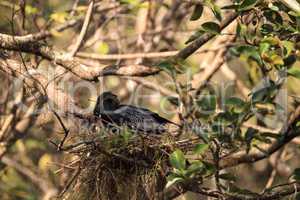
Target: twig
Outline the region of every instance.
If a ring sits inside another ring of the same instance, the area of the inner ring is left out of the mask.
[[[225,53],[226,55],[227,49],[222,49],[216,54],[214,62],[211,65],[211,66],[205,68],[205,70],[202,74],[201,72],[201,80],[197,80],[198,85],[197,86],[193,86],[197,88],[195,92],[196,95],[200,94],[200,93],[205,86],[208,80],[212,79],[211,78],[219,68],[223,65],[225,61],[224,58]]]
[[[134,81],[148,88],[153,90],[158,91],[162,94],[166,96],[168,96],[177,97],[178,95],[174,92],[170,90],[166,89],[168,88],[163,87],[158,84],[153,82],[154,81],[147,81],[146,79],[137,77],[128,77],[124,76],[123,78]]]
[[[93,12],[94,0],[91,0],[90,4],[89,4],[85,19],[79,36],[77,41],[75,45],[73,50],[72,50],[70,54],[72,58],[74,55],[75,57],[75,55],[81,46],[84,38],[86,34],[91,18]]]
[[[62,120],[56,111],[52,109],[52,111],[55,116],[58,120],[64,131],[64,136],[63,138],[57,147],[57,148],[59,152],[62,148],[64,143],[67,138],[69,133],[69,129],[67,129]]]
[[[276,130],[264,127],[257,125],[251,124],[247,122],[246,122],[242,124],[242,126],[248,128],[252,128],[259,131],[261,133],[271,133],[276,134],[280,133],[280,130]]]
[[[275,158],[274,164],[273,165],[273,169],[269,178],[265,186],[265,189],[263,190],[265,190],[271,187],[274,181],[277,174],[277,168],[279,161],[284,153],[284,146],[278,153]],[[271,163],[271,156],[269,160],[270,160]]]
[[[59,195],[59,197],[62,197],[65,193],[70,187],[72,184],[80,174],[81,170],[81,166],[79,165],[77,170],[76,170],[74,174],[70,180],[67,184],[63,189]]]
[[[300,4],[295,0],[281,0],[281,2],[282,2],[289,7],[289,8],[298,13],[300,12]]]
[[[127,59],[148,58],[161,58],[168,57],[176,55],[179,51],[163,51],[161,52],[151,52],[141,53],[121,54],[102,54],[104,55],[93,53],[79,52],[75,55],[78,57],[91,59],[100,60],[114,60]],[[223,47],[223,46],[219,45],[221,46],[217,48],[206,49],[200,50],[195,52],[195,54],[200,54],[212,51],[216,51]]]

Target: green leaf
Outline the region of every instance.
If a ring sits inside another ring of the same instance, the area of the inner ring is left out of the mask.
[[[236,177],[233,175],[229,173],[222,173],[224,174],[220,174],[219,177],[221,179],[232,181],[236,181]]]
[[[240,11],[244,11],[252,9],[256,4],[257,2],[257,0],[244,0],[239,7],[238,11],[239,10]]]
[[[273,23],[282,25],[283,21],[283,20],[280,14],[279,13],[279,12],[272,10],[266,10],[263,14],[270,23]]]
[[[300,181],[300,168],[296,168],[293,173],[293,177],[296,181]]]
[[[158,68],[159,67],[164,70],[169,71],[173,71],[174,69],[174,65],[168,60],[166,60],[161,62],[158,64]]]
[[[203,12],[203,5],[201,4],[197,4],[194,6],[194,10],[190,19],[191,21],[198,20],[201,16]]]
[[[260,31],[263,35],[267,35],[273,32],[274,30],[273,26],[270,24],[264,24],[260,27]]]
[[[196,154],[200,154],[200,155],[204,153],[209,147],[209,145],[207,144],[197,144],[194,149],[193,152]]]
[[[221,28],[220,28],[219,24],[218,24],[214,22],[207,22],[203,24],[202,25],[202,29],[206,32],[214,34],[219,34],[221,32]]]
[[[210,7],[210,8],[212,11],[214,15],[217,19],[217,20],[221,21],[222,19],[221,13],[221,9],[211,0],[206,0],[204,1],[207,6]]]
[[[186,160],[182,151],[178,149],[176,151],[171,154],[169,159],[172,166],[177,169],[182,169],[182,170],[186,168]]]
[[[269,43],[265,42],[261,42],[259,45],[259,50],[261,54],[263,54],[268,51],[271,45]]]
[[[298,67],[293,67],[291,68],[287,71],[288,75],[292,76],[298,79],[300,79],[300,68]]]
[[[220,7],[219,7],[215,4],[213,4],[212,8],[211,8],[214,15],[218,21],[221,21],[222,20],[221,11]]]
[[[45,150],[46,149],[46,145],[42,142],[38,140],[31,139],[27,139],[26,141],[25,139],[25,144],[26,148],[31,149],[29,150],[34,149],[41,149]]]
[[[228,5],[221,8],[222,9],[226,10],[227,9],[234,9],[234,10],[238,9],[239,5],[233,4],[229,5]]]
[[[253,103],[261,102],[265,100],[267,97],[269,93],[269,89],[270,88],[266,87],[264,88],[263,88],[252,93],[251,99]]]
[[[186,175],[188,176],[186,177],[190,177],[192,176],[196,173],[201,173],[203,169],[204,166],[202,162],[200,161],[196,161],[194,162],[188,167]]]
[[[279,11],[279,8],[276,6],[275,6],[271,1],[268,5],[269,8],[274,11]]]
[[[241,106],[243,106],[245,103],[243,100],[237,97],[231,97],[227,99],[226,98],[225,103],[226,105]]]
[[[197,31],[191,35],[187,41],[184,43],[187,44],[195,40],[201,36],[205,33],[203,30],[199,30]]]
[[[27,15],[31,15],[36,14],[38,13],[38,9],[35,7],[30,6],[32,5],[28,5],[26,4],[25,8],[25,12]]]
[[[271,133],[267,132],[263,133],[259,133],[264,137],[270,137],[275,139],[279,139],[281,136],[278,134]]]
[[[273,46],[281,44],[280,43],[280,39],[277,37],[264,37],[266,38],[262,39],[262,42],[268,43]]]
[[[175,174],[172,174],[168,176],[167,179],[167,183],[165,187],[168,188],[174,184],[178,182],[183,182],[184,180],[182,177]]]
[[[221,130],[219,129],[225,126],[228,126],[235,122],[238,118],[239,115],[235,113],[229,112],[221,112],[216,116],[215,117],[215,123],[212,127],[212,129],[216,132],[218,132],[218,130]]]
[[[259,65],[263,65],[263,63],[258,50],[260,50],[257,47],[248,45],[241,45],[241,46],[230,48],[231,53],[232,53],[237,56],[242,54],[256,61]]]
[[[280,56],[276,54],[274,54],[270,56],[270,58],[272,62],[272,64],[277,65],[283,65],[284,63],[283,58]]]
[[[217,102],[216,97],[215,95],[205,95],[200,99],[196,101],[197,105],[201,108],[202,114],[210,114],[214,113],[214,110],[215,112]]]
[[[50,18],[56,22],[60,23],[64,23],[66,21],[68,14],[67,12],[58,12],[54,13],[50,15]]]
[[[138,0],[120,0],[120,3],[123,4],[128,4],[132,6],[137,6],[142,3]]]
[[[299,17],[300,15],[300,13],[295,12],[293,11],[289,11],[288,14],[294,16],[295,17]]]
[[[242,37],[246,35],[247,31],[247,26],[245,24],[239,23],[238,23],[236,32],[239,37]]]
[[[206,174],[213,174],[216,170],[215,165],[211,163],[207,162],[204,162],[203,160],[204,167],[205,165]]]
[[[293,42],[289,41],[285,41],[287,40],[283,41],[282,40],[282,44],[285,50],[284,55],[285,53],[285,56],[291,55],[290,54],[295,48],[295,44]]]
[[[209,140],[210,133],[206,130],[201,127],[201,125],[197,126],[197,125],[193,126],[192,127],[192,132],[199,136],[200,138],[204,140],[204,142],[207,142],[208,144]]]
[[[122,128],[121,136],[122,138],[124,143],[127,144],[128,144],[128,143],[132,137],[133,135],[130,131],[129,129],[125,128],[123,130]]]

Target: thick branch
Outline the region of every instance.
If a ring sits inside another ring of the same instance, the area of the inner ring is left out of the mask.
[[[121,66],[113,65],[105,67],[93,67],[85,65],[80,62],[74,58],[71,57],[68,53],[60,51],[55,50],[48,46],[37,42],[30,42],[33,40],[28,38],[28,36],[15,37],[10,35],[0,33],[0,47],[7,50],[11,50],[25,52],[35,54],[53,62],[63,67],[77,76],[85,80],[92,81],[96,81],[98,77],[103,76],[111,75],[128,76],[144,76],[153,75],[161,71],[157,68],[143,65],[125,65]]]

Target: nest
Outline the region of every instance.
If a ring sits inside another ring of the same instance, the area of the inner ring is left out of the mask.
[[[192,139],[178,141],[167,133],[160,135],[134,133],[125,127],[119,127],[120,132],[116,133],[102,126],[89,126],[88,133],[84,133],[76,136],[77,141],[65,146],[63,150],[78,157],[77,169],[69,180],[62,193],[63,199],[70,199],[74,200],[78,199],[123,199],[158,199],[166,183],[166,174],[170,171],[169,160],[169,154],[176,148],[188,150],[194,147],[197,140],[190,140]]]

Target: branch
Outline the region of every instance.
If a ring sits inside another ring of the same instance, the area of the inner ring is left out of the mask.
[[[212,191],[206,190],[203,188],[202,188],[199,186],[200,184],[196,182],[193,182],[189,183],[179,183],[175,184],[171,187],[168,188],[164,190],[160,197],[160,199],[164,199],[169,200],[175,199],[179,196],[189,191],[198,194],[215,198],[220,199],[222,199],[223,195],[217,191]]]
[[[162,58],[176,55],[179,51],[167,51],[163,52],[158,52],[140,53],[122,54],[102,54],[104,55],[93,53],[79,52],[75,55],[78,57],[91,59],[100,60],[113,60],[128,59],[147,58]]]
[[[261,194],[253,195],[249,195],[233,194],[229,194],[226,200],[278,200],[290,195],[295,194],[300,190],[300,187],[298,183],[292,182],[294,183],[283,184],[285,185],[280,185],[276,186],[280,189],[277,189],[277,191],[268,190],[268,194],[267,192]]]
[[[25,136],[25,134],[31,127],[35,122],[36,121],[36,117],[35,112],[39,109],[44,105],[44,101],[41,101],[37,103],[32,103],[23,116],[18,116],[22,119],[16,123],[14,127],[10,127],[10,129],[5,130],[10,134],[5,137],[2,136],[4,135],[1,135],[0,144],[0,159],[8,150],[11,145],[17,140]]]
[[[79,36],[74,48],[71,52],[71,57],[74,57],[77,52],[81,46],[84,38],[86,34],[88,27],[90,23],[91,17],[93,12],[94,0],[91,0],[90,4],[89,4],[85,19]]]
[[[292,10],[296,12],[296,13],[300,13],[300,4],[295,0],[281,0],[282,2],[283,3]]]
[[[155,91],[157,91],[166,96],[178,97],[178,94],[162,86],[158,83],[152,82],[154,81],[149,81],[143,78],[137,77],[128,77],[124,76],[124,79],[132,80],[133,81],[144,86],[145,87],[151,89]]]
[[[159,52],[150,52],[138,53],[118,54],[102,54],[94,53],[78,52],[75,57],[90,59],[98,60],[103,61],[120,60],[125,59],[127,60],[141,58],[146,58],[150,59],[155,58],[163,58],[173,56],[174,56],[180,51],[163,51]],[[218,46],[213,48],[200,50],[196,51],[195,54],[203,54],[209,52],[216,51],[223,47],[224,47],[224,45],[220,45]]]
[[[68,71],[69,71],[82,79],[89,81],[97,81],[100,76],[114,75],[125,76],[145,76],[157,74],[161,70],[158,68],[149,66],[141,65],[112,65],[105,67],[93,67],[83,64],[74,58],[70,57],[68,53],[61,51],[57,51],[46,45],[36,42],[32,42],[32,39],[28,38],[28,36],[19,36],[15,37],[10,35],[0,33],[0,48],[8,50],[20,51],[37,55],[43,58],[53,62],[63,67]]]
[[[198,49],[207,42],[215,36],[215,34],[207,33],[194,41],[189,45],[183,49],[179,51],[179,53],[174,57],[180,59],[185,59],[191,55]],[[238,14],[236,13],[231,13],[220,25],[221,30],[223,30],[225,28],[232,22],[237,18]]]
[[[224,58],[227,51],[227,48],[226,48],[218,51],[212,64],[211,65],[211,66],[205,68],[204,72],[199,74],[202,77],[192,81],[194,82],[191,83],[194,83],[193,87],[196,88],[195,94],[197,95],[200,94],[200,93],[206,85],[207,81],[209,81],[213,76],[223,65],[225,61],[225,59]]]

